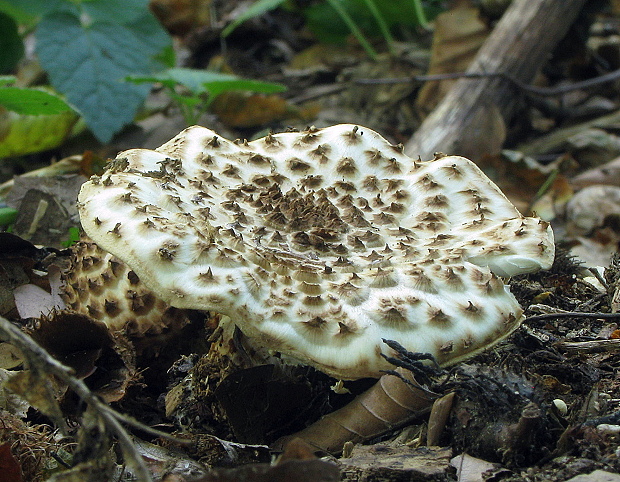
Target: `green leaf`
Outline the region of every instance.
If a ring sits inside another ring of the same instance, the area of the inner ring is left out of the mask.
[[[219,72],[204,70],[184,68],[172,68],[167,71],[167,75],[175,82],[185,86],[196,95],[205,92],[205,84],[210,83],[239,80],[240,78],[231,74],[226,74]]]
[[[154,57],[154,61],[167,68],[172,68],[176,63],[176,55],[173,47],[170,43],[170,45],[166,47],[157,55]]]
[[[170,60],[170,55],[175,55],[172,46],[172,39],[153,14],[148,11],[143,16],[138,18],[133,22],[126,25],[131,32],[134,38],[134,43],[133,48],[140,49],[142,55],[147,57],[144,60],[145,67],[141,70],[135,69],[131,73],[149,73],[156,72],[162,69],[166,66],[165,62]]]
[[[363,47],[369,56],[375,61],[377,57],[377,54],[365,37],[361,29],[353,18],[341,4],[341,0],[326,0],[329,4],[338,14],[346,24],[358,41]]]
[[[234,90],[241,90],[265,93],[274,93],[286,90],[285,86],[281,84],[244,79],[234,75],[211,71],[185,68],[174,68],[149,76],[130,76],[129,80],[138,83],[146,82],[150,83],[157,82],[161,83],[168,87],[173,87],[177,84],[183,85],[196,95],[207,92],[213,96],[215,96],[225,91]]]
[[[8,15],[14,19],[19,23],[24,25],[29,24],[34,21],[34,16],[33,16],[12,4],[9,0],[0,0],[0,11]]]
[[[91,0],[80,4],[82,9],[95,21],[105,21],[124,24],[133,22],[144,16],[148,11],[149,0]]]
[[[432,12],[434,3],[440,3],[435,1],[431,2],[424,2],[424,7],[419,0],[409,0],[405,2],[384,2],[376,1],[377,6],[390,25],[398,24],[410,27],[414,27],[419,25],[423,25],[427,23],[427,12]]]
[[[55,148],[62,144],[72,132],[79,117],[72,110],[57,115],[24,116],[11,112],[5,112],[0,118],[0,158],[19,156]]]
[[[125,125],[132,122],[136,113],[149,91],[149,87],[122,82],[129,74],[144,74],[155,68],[153,59],[170,41],[169,37],[149,12],[131,24],[122,25],[109,22],[94,22],[87,26],[82,25],[78,16],[65,13],[55,13],[44,16],[36,31],[37,51],[40,62],[47,72],[55,89],[65,95],[70,103],[82,114],[88,126],[100,141],[107,142]]]
[[[41,16],[51,12],[70,7],[65,0],[3,0],[0,5],[0,9],[5,11],[19,20],[23,20],[23,16]]]
[[[52,94],[40,90],[11,87],[0,87],[0,104],[8,110],[25,115],[41,115],[58,114],[71,109],[62,99]]]
[[[238,79],[234,80],[222,80],[207,82],[203,84],[211,96],[211,100],[221,93],[228,91],[245,91],[263,93],[268,94],[282,92],[286,90],[285,86],[281,84],[245,79]]]
[[[18,212],[16,209],[8,207],[0,208],[0,226],[7,226],[15,222]]]
[[[24,46],[18,31],[17,24],[14,19],[5,13],[0,12],[0,73],[5,73],[12,72],[17,63],[23,55],[24,51]]]
[[[221,36],[224,37],[228,36],[233,31],[242,23],[250,19],[261,15],[266,12],[275,9],[287,0],[258,0],[242,13],[221,32]]]
[[[332,7],[328,3],[323,2],[315,4],[312,4],[304,10],[304,15],[306,19],[306,24],[310,31],[322,42],[341,44],[345,42],[346,38],[350,33],[350,31],[346,24]],[[344,0],[345,9],[349,2]]]
[[[204,102],[200,97],[191,96],[176,94],[173,90],[169,95],[173,100],[179,104],[192,108],[196,107],[200,105]]]
[[[67,240],[62,242],[62,245],[67,248],[75,244],[79,241],[81,236],[80,229],[77,227],[70,227],[68,231],[68,236]]]
[[[387,22],[382,14],[379,10],[374,0],[365,0],[365,4],[367,8],[373,17],[379,28],[388,46],[391,55],[395,55],[396,51],[393,38],[390,30],[388,26]]]

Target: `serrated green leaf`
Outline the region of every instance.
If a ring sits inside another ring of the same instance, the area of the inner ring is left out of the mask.
[[[6,13],[0,12],[0,73],[7,73],[12,71],[23,55],[24,51],[23,43],[19,34],[15,20]]]
[[[221,35],[222,37],[226,37],[242,23],[254,17],[261,15],[266,12],[275,9],[287,0],[257,0],[246,10],[238,16],[227,27],[222,30]]]
[[[0,119],[0,158],[19,156],[51,149],[60,146],[72,132],[79,117],[72,111],[67,111],[58,115],[24,116],[11,112],[4,112]]]
[[[0,105],[11,111],[25,115],[41,115],[58,114],[72,109],[62,99],[52,94],[40,90],[11,87],[0,87]]]
[[[133,22],[142,17],[149,12],[148,8],[149,0],[92,0],[81,3],[81,8],[95,21],[108,21],[108,22],[125,24]]]
[[[133,23],[124,25],[107,22],[93,22],[89,25],[83,25],[77,16],[64,13],[55,13],[44,16],[37,29],[36,36],[39,60],[48,73],[53,87],[65,95],[70,103],[82,114],[88,126],[100,141],[106,142],[125,125],[133,121],[135,114],[148,93],[150,87],[122,82],[130,74],[148,73],[153,67],[153,58],[169,42],[169,38],[151,14],[147,12]]]

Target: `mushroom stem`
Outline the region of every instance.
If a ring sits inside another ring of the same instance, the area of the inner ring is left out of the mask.
[[[299,438],[319,450],[334,454],[341,453],[346,442],[361,442],[369,440],[403,424],[412,419],[428,412],[439,395],[423,388],[418,384],[410,371],[397,367],[396,372],[411,384],[396,376],[388,374],[383,375],[374,386],[337,411],[328,414],[308,427],[292,435],[280,439],[273,444],[276,449],[283,447],[289,439]]]

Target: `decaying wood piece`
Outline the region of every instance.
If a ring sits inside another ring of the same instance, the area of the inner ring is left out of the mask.
[[[345,482],[362,481],[436,481],[453,480],[452,472],[450,468],[450,460],[453,456],[452,448],[426,447],[422,449],[411,447],[406,445],[394,446],[387,444],[376,444],[371,446],[358,445],[354,447],[350,457],[338,459],[338,463],[341,468],[341,481]]]
[[[479,142],[489,137],[489,130],[495,128],[500,120],[507,121],[514,115],[518,99],[513,82],[496,74],[503,74],[519,82],[530,83],[549,54],[566,32],[586,0],[514,0],[468,69],[470,73],[488,73],[489,77],[477,79],[461,79],[423,123],[406,145],[407,154],[429,160],[437,151],[477,158],[485,152],[480,149]]]

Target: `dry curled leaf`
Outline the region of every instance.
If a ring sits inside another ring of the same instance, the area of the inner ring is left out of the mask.
[[[215,113],[223,123],[230,127],[252,127],[265,125],[288,118],[299,117],[299,111],[284,99],[276,95],[250,94],[239,92],[226,92],[221,94],[215,99],[211,105],[211,111]]]
[[[479,19],[479,10],[465,5],[460,5],[439,15],[435,21],[435,26],[429,71],[429,75],[459,72],[465,71],[488,35],[490,29]],[[456,80],[428,81],[421,89],[416,102],[418,109],[424,114],[429,114],[451,88]]]
[[[52,419],[58,427],[66,427],[64,417],[57,400],[59,394],[57,389],[49,376],[39,369],[35,368],[33,369],[16,373],[4,383],[6,387],[23,398],[34,407]]]
[[[24,358],[23,355],[19,349],[13,345],[9,343],[0,343],[0,369],[11,369],[16,367],[22,363]]]

